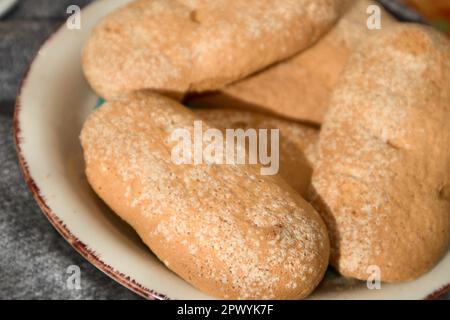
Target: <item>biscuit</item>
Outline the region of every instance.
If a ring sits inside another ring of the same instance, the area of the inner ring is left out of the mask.
[[[335,23],[339,16],[346,0],[278,0],[275,6],[272,0],[137,0],[115,11],[98,23],[84,49],[83,58],[83,69],[87,79],[95,91],[102,97],[110,99],[121,94],[141,89],[150,89],[179,99],[187,91],[194,92],[221,89],[225,85],[242,78],[280,60],[290,57],[311,45]]]
[[[450,188],[450,42],[444,36],[429,28],[423,26],[406,24],[396,26],[377,37],[373,37],[353,55],[339,85],[333,95],[331,104],[320,134],[312,182],[314,206],[319,210],[328,226],[331,244],[331,264],[343,275],[365,280],[370,276],[370,266],[379,267],[382,282],[397,282],[415,279],[432,268],[447,250],[450,238],[450,200],[448,196]]]
[[[280,166],[279,171],[279,175],[301,195],[305,198],[308,196],[308,189],[311,181],[314,149],[319,135],[319,129],[298,122],[294,122],[255,112],[231,109],[213,108],[192,109],[197,116],[202,119],[212,126],[221,130],[232,129],[276,129],[280,129],[279,154]]]
[[[213,296],[234,299],[292,299],[306,297],[320,282],[328,265],[329,243],[326,228],[318,213],[286,183],[277,176],[262,176],[256,165],[177,165],[171,161],[171,152],[173,145],[169,138],[176,128],[184,128],[193,133],[193,124],[196,118],[192,112],[169,98],[146,92],[137,92],[108,102],[92,114],[85,123],[81,135],[86,165],[86,175],[93,189],[117,214],[134,228],[145,243],[168,268],[196,287]]]
[[[331,31],[327,35],[311,48],[284,62],[278,64],[249,78],[228,86],[219,92],[191,97],[188,103],[194,106],[208,107],[208,106],[241,108],[268,112],[295,120],[307,121],[319,124],[321,123],[328,107],[331,93],[336,85],[350,55],[357,47],[363,41],[372,34],[376,36],[381,32],[377,30],[369,30],[366,25],[368,16],[367,9],[374,2],[363,0],[358,0]],[[393,18],[382,9],[382,30],[391,26],[394,22]]]

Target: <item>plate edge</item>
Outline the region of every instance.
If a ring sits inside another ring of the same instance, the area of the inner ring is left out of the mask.
[[[74,235],[64,223],[50,208],[47,204],[31,174],[21,148],[21,128],[19,119],[19,115],[21,110],[21,97],[23,90],[27,83],[28,77],[39,54],[39,51],[51,41],[61,30],[65,26],[65,21],[60,26],[55,28],[35,53],[31,61],[26,68],[18,88],[16,96],[13,117],[13,140],[18,159],[20,169],[26,184],[36,202],[44,215],[63,238],[85,259],[112,279],[137,294],[146,299],[153,300],[169,300],[170,298],[166,295],[147,288],[125,274],[116,270],[112,267],[104,262],[83,242]],[[93,4],[91,4],[82,9],[84,10]]]

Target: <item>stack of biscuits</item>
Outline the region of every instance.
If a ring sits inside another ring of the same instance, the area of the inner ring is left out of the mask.
[[[391,283],[413,280],[429,271],[447,251],[450,238],[450,40],[426,26],[398,22],[379,6],[366,0],[134,0],[105,17],[95,27],[83,51],[83,70],[92,89],[107,102],[88,117],[81,133],[88,181],[94,190],[120,217],[134,228],[143,241],[168,268],[197,288],[213,296],[228,299],[299,299],[307,297],[321,282],[329,265],[346,277],[367,280],[376,265],[381,281]],[[277,175],[261,175],[260,164],[175,163],[171,156],[174,144],[170,137],[179,127],[194,135],[194,123],[201,120],[205,129],[280,129],[280,169]]]

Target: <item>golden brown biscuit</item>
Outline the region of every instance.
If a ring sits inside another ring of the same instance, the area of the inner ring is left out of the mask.
[[[184,128],[193,133],[194,114],[174,101],[158,95],[140,92],[107,103],[93,113],[85,123],[81,136],[85,156],[87,177],[94,190],[115,212],[133,227],[148,246],[169,268],[191,284],[212,295],[225,298],[254,299],[285,299],[302,298],[308,295],[321,281],[328,264],[329,244],[326,228],[318,213],[289,186],[281,179],[275,176],[262,176],[257,165],[176,165],[171,160],[171,151],[174,145],[169,138],[175,129]]]
[[[83,69],[90,84],[99,95],[109,99],[120,94],[140,89],[150,89],[179,98],[187,91],[199,91],[221,89],[224,85],[244,77],[273,63],[289,57],[310,46],[335,23],[346,0],[280,0],[275,3],[271,0],[137,0],[110,14],[96,26],[84,50],[83,59]]]
[[[193,97],[187,102],[194,106],[237,107],[268,112],[296,120],[308,121],[320,124],[327,110],[331,93],[337,83],[350,55],[360,43],[372,34],[376,36],[381,32],[377,30],[368,30],[367,25],[367,9],[374,2],[363,0],[358,0],[331,31],[313,47],[288,60],[237,83],[229,85],[225,90],[215,93]],[[382,9],[382,31],[394,23],[393,18]]]
[[[379,266],[382,281],[391,282],[411,280],[428,271],[447,250],[450,237],[450,201],[448,194],[450,183],[450,41],[436,31],[422,26],[405,24],[397,26],[377,37],[373,37],[353,55],[338,87],[333,96],[329,112],[326,117],[320,135],[316,165],[312,181],[315,197],[313,202],[323,215],[329,229],[332,248],[331,264],[344,275],[366,280],[369,276],[368,266]]]
[[[212,108],[204,108],[200,109],[193,109],[196,116],[202,119],[212,126],[221,130],[238,128],[246,130],[249,129],[280,129],[279,154],[280,165],[279,170],[279,175],[298,192],[305,198],[308,196],[308,190],[311,180],[313,164],[311,160],[317,140],[318,140],[319,130],[311,126],[274,117],[255,112],[245,111],[232,109]]]

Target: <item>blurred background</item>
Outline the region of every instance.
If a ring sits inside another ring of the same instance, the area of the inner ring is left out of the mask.
[[[419,12],[434,26],[446,33],[450,36],[450,0],[405,0],[404,3],[408,5],[412,8]]]
[[[69,5],[85,6],[93,0],[0,0],[0,299],[140,299],[139,297],[118,284],[96,269],[75,252],[56,231],[41,213],[25,184],[18,166],[16,154],[12,138],[12,119],[16,93],[23,75],[29,63],[45,39],[69,17],[66,11]],[[380,0],[381,3],[403,20],[423,22],[427,21],[450,36],[450,0]],[[69,290],[66,285],[67,268],[72,265],[78,265],[81,270],[81,290]],[[443,298],[450,299],[450,293]]]

